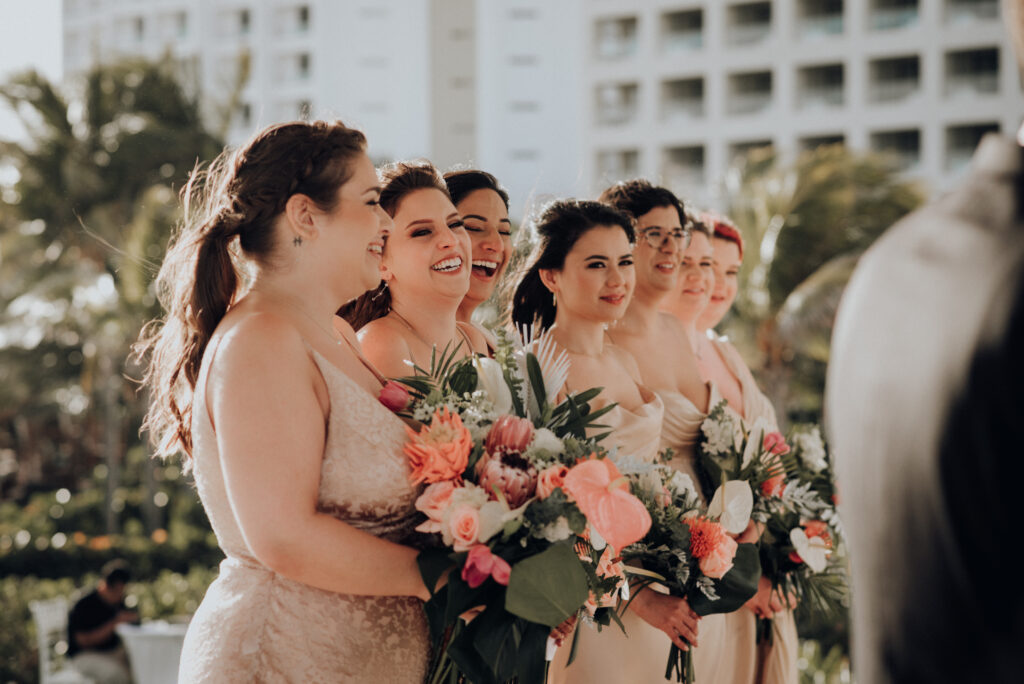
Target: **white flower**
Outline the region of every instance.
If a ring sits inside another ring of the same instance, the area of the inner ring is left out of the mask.
[[[510,510],[505,502],[492,500],[485,503],[481,506],[479,514],[479,539],[482,544],[504,529],[506,522],[520,518],[529,502],[514,510]]]
[[[564,446],[562,440],[553,433],[550,429],[544,428],[538,428],[535,432],[532,440],[527,449],[529,451],[536,450],[546,452],[549,456],[555,456],[564,452]]]
[[[718,517],[720,523],[725,530],[732,534],[739,534],[745,530],[749,522],[753,507],[753,494],[748,482],[740,480],[729,480],[717,489],[708,508],[708,516]]]
[[[478,357],[473,361],[477,371],[477,390],[482,390],[486,393],[492,404],[495,412],[499,414],[507,414],[512,412],[512,393],[505,380],[501,364],[491,358],[483,357]]]
[[[653,497],[661,497],[663,493],[663,478],[661,472],[652,469],[637,476],[637,481],[642,490],[646,492]]]
[[[826,469],[828,464],[824,444],[818,426],[814,426],[809,432],[800,433],[794,436],[793,441],[800,458],[804,465],[815,472],[821,472]]]
[[[799,556],[813,572],[818,573],[825,569],[827,562],[827,558],[831,551],[827,546],[825,540],[820,537],[808,538],[802,526],[791,529],[790,540]]]
[[[705,419],[701,425],[701,430],[705,437],[704,450],[709,454],[713,455],[725,453],[732,449],[735,442],[736,427],[733,420],[726,414],[719,420]]]
[[[685,493],[686,499],[693,499],[697,498],[697,493],[696,488],[690,475],[679,471],[673,471],[671,478],[669,481],[669,485],[677,495],[681,495]]]
[[[741,463],[741,468],[745,468],[750,462],[756,454],[763,450],[764,436],[771,431],[768,421],[759,416],[749,430],[747,444],[744,451]]]
[[[459,504],[467,504],[479,509],[487,502],[489,498],[487,492],[481,487],[471,482],[465,482],[462,486],[455,489],[450,500],[449,509]]]
[[[572,533],[567,520],[564,516],[559,516],[555,522],[541,527],[534,532],[534,536],[541,538],[553,543],[567,539]]]

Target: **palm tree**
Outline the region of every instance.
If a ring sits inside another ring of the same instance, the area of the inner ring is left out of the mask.
[[[734,316],[726,323],[730,333],[757,363],[753,363],[766,392],[778,408],[783,421],[789,415],[818,420],[832,326],[841,294],[862,252],[891,225],[922,202],[922,191],[912,183],[900,178],[889,159],[870,154],[856,154],[838,145],[823,147],[804,153],[792,164],[783,164],[772,149],[756,150],[729,172],[726,182],[726,209],[741,231],[747,244]]]
[[[19,227],[6,236],[1,248],[19,255],[13,263],[6,252],[0,268],[10,273],[13,285],[0,289],[4,310],[0,317],[0,363],[18,377],[0,410],[3,421],[35,416],[37,432],[61,415],[73,433],[61,435],[76,450],[101,450],[108,474],[108,530],[119,528],[115,500],[127,441],[145,408],[124,376],[129,346],[143,322],[158,313],[150,283],[178,214],[175,186],[181,184],[198,161],[212,158],[223,145],[203,127],[198,104],[165,64],[131,61],[93,68],[75,88],[60,89],[35,72],[22,73],[0,88],[0,94],[22,118],[31,137],[24,143],[0,142],[0,164],[15,168],[18,182],[5,190],[0,207]],[[98,425],[85,408],[96,403],[104,420]]]

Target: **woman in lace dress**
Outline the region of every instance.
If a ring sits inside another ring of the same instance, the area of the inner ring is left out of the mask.
[[[379,288],[362,296],[341,312],[357,331],[368,358],[388,377],[400,377],[414,374],[410,362],[429,370],[433,350],[458,349],[457,357],[488,352],[487,341],[482,332],[470,324],[457,321],[457,312],[470,287],[472,245],[463,221],[452,202],[444,182],[434,167],[427,162],[401,162],[382,169],[381,207],[393,218],[394,226],[385,244],[381,266],[382,283]]]
[[[267,128],[234,153],[223,153],[203,176],[193,177],[186,189],[186,220],[163,263],[158,282],[167,313],[164,324],[143,333],[142,348],[150,360],[146,381],[153,398],[147,424],[164,455],[182,451],[226,559],[190,625],[181,657],[180,682],[421,682],[428,662],[428,636],[421,603],[429,596],[416,565],[417,550],[401,544],[416,524],[415,497],[403,456],[404,424],[376,400],[381,384],[360,353],[353,331],[331,326],[337,307],[378,284],[381,247],[392,222],[378,205],[380,187],[361,133],[339,123],[284,123]]]
[[[508,215],[509,197],[493,175],[477,169],[466,169],[445,173],[444,179],[452,200],[461,216],[472,245],[472,266],[469,290],[459,306],[457,316],[459,321],[471,324],[474,311],[492,296],[498,283],[504,274],[514,252],[511,235],[511,222]],[[475,326],[486,337],[491,348],[496,348],[497,341],[491,332],[480,326]]]
[[[636,282],[633,261],[634,231],[630,217],[601,203],[570,201],[555,202],[546,209],[535,227],[540,241],[516,289],[513,301],[513,321],[518,327],[536,322],[549,329],[557,344],[568,353],[571,363],[565,389],[570,392],[603,387],[593,404],[595,408],[614,403],[615,407],[601,418],[600,432],[610,432],[602,444],[624,456],[650,462],[657,457],[663,408],[660,398],[641,384],[636,361],[628,353],[607,341],[605,327],[622,317],[628,307]],[[625,634],[614,624],[599,632],[587,625],[578,627],[576,660],[567,668],[569,644],[559,649],[549,669],[549,682],[612,682],[635,681],[637,660],[666,658],[669,649],[659,652],[660,642],[640,641],[634,636],[648,626],[632,607],[623,618]],[[697,641],[697,617],[682,600],[662,598],[657,599],[669,601],[679,608],[678,629],[689,642]],[[654,651],[645,653],[644,646],[652,646]]]
[[[703,377],[716,385],[734,412],[749,423],[763,417],[775,430],[776,418],[774,408],[758,387],[749,369],[733,345],[715,334],[713,328],[719,324],[735,300],[738,287],[737,280],[743,254],[743,243],[739,232],[723,219],[709,216],[705,223],[714,231],[711,243],[713,259],[714,285],[709,301],[696,320],[694,340],[699,358],[698,363]],[[767,684],[796,684],[800,675],[797,666],[798,638],[793,610],[778,595],[772,593],[770,580],[762,576],[757,594],[748,602],[745,609],[730,615],[730,623],[736,639],[747,646],[749,656],[742,661],[752,663],[753,675],[747,680]],[[772,638],[756,644],[756,617],[772,619]]]

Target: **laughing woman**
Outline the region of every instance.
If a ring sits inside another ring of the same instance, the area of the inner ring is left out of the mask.
[[[446,173],[444,179],[452,200],[461,216],[472,245],[472,265],[469,289],[457,311],[457,320],[471,325],[472,315],[479,305],[490,298],[507,267],[513,251],[511,239],[511,223],[508,216],[509,196],[494,176],[483,171],[470,169]],[[492,350],[496,345],[496,341],[488,330],[477,328],[487,339]]]
[[[185,189],[185,222],[166,255],[157,283],[167,314],[162,324],[144,329],[140,350],[150,361],[145,381],[153,399],[146,422],[163,456],[182,452],[225,558],[188,628],[181,657],[180,682],[422,682],[430,648],[422,604],[429,596],[416,565],[417,550],[403,545],[416,523],[415,498],[402,448],[406,440],[405,425],[377,401],[381,386],[360,352],[351,327],[330,327],[335,310],[379,282],[380,248],[392,222],[378,207],[379,184],[361,133],[336,122],[283,123],[265,129],[237,151],[220,155],[207,174],[195,174]]]
[[[393,218],[394,226],[385,244],[381,265],[382,285],[343,310],[341,314],[356,330],[367,357],[388,377],[412,375],[411,362],[425,368],[429,367],[432,351],[458,348],[458,357],[487,352],[487,341],[482,333],[472,325],[457,321],[456,314],[470,287],[472,246],[463,221],[451,200],[447,188],[435,168],[427,162],[395,164],[382,171],[381,207]]]

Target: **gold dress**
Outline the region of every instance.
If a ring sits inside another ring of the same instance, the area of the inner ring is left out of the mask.
[[[798,636],[793,612],[789,610],[776,614],[772,621],[772,641],[759,646],[756,642],[756,616],[745,607],[726,615],[726,647],[728,651],[726,661],[731,671],[718,681],[740,684],[797,684],[799,677],[797,665],[798,651]],[[729,369],[740,382],[745,423],[750,426],[759,418],[764,419],[772,429],[777,429],[777,418],[771,403],[757,386],[735,348],[725,340],[714,338],[712,342]],[[730,408],[730,412],[739,420],[744,420]]]
[[[413,597],[361,596],[328,592],[281,576],[260,563],[248,548],[228,499],[215,435],[201,392],[197,392],[193,415],[194,471],[198,493],[226,558],[189,626],[181,658],[179,682],[302,682],[422,682],[428,665],[429,638],[421,600]],[[406,438],[403,422],[333,364],[310,349],[325,382],[330,401],[317,508],[354,527],[397,543],[407,538],[415,524],[414,501],[419,493],[410,485],[407,463],[401,451]],[[201,375],[197,387],[205,386]]]

